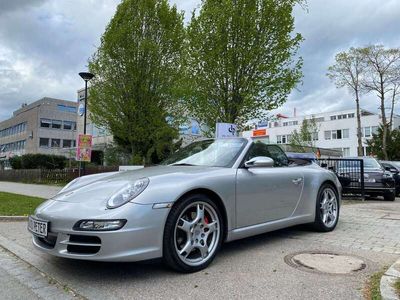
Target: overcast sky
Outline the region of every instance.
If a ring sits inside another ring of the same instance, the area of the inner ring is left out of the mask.
[[[71,100],[76,100],[76,90],[84,86],[77,73],[86,70],[88,59],[99,44],[101,35],[114,13],[119,0],[0,0],[0,120],[6,119],[24,102],[30,103],[45,96]],[[391,47],[400,47],[400,0],[308,0],[308,11],[300,8],[295,9],[296,30],[304,36],[305,40],[301,46],[300,54],[304,60],[304,73],[303,84],[291,94],[287,103],[277,111],[292,115],[295,106],[299,114],[315,113],[355,107],[354,102],[345,89],[338,90],[325,76],[327,68],[333,61],[335,54],[352,46],[361,46],[378,43]],[[181,10],[185,10],[187,18],[193,9],[199,6],[201,0],[171,0]],[[374,95],[362,98],[362,107],[377,112],[378,103]]]

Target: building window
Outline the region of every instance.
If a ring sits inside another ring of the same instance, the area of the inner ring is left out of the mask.
[[[62,147],[65,148],[71,148],[71,140],[63,140],[63,142]]]
[[[58,106],[58,110],[63,112],[76,113],[77,110],[76,107],[72,106],[63,105],[59,104]]]
[[[350,155],[350,148],[342,148],[343,157],[349,157]]]
[[[51,126],[51,120],[47,119],[40,119],[40,127],[45,128],[50,128]]]
[[[285,144],[290,143],[291,139],[291,135],[277,135],[277,144]]]
[[[63,143],[62,147],[65,148],[74,148],[75,146],[75,140],[63,140]]]
[[[330,140],[331,138],[331,131],[324,131],[324,134],[325,140]]]
[[[60,146],[60,141],[62,140],[58,139],[51,139],[51,147],[54,148],[59,148]]]
[[[342,132],[342,138],[345,139],[349,138],[349,129],[343,129]]]
[[[353,113],[349,114],[348,113],[348,118],[354,118],[355,116],[355,114]]]
[[[26,140],[21,140],[19,141],[18,141],[6,144],[0,145],[0,152],[15,151],[17,152],[25,149]]]
[[[66,130],[72,130],[72,122],[70,121],[64,121],[63,124],[63,129]]]
[[[371,127],[365,127],[364,130],[364,136],[367,137],[371,137]]]
[[[26,122],[22,123],[15,125],[11,127],[6,128],[2,130],[0,130],[0,137],[5,137],[18,134],[26,131]]]
[[[336,116],[330,116],[330,120],[336,120]]]
[[[39,142],[39,146],[42,147],[49,147],[49,138],[40,138]]]
[[[52,120],[52,127],[50,128],[57,129],[61,129],[62,125],[62,121],[60,120]]]
[[[298,121],[290,121],[286,122],[283,122],[283,126],[293,126],[298,125]]]
[[[349,129],[342,129],[344,130],[339,130],[325,131],[324,134],[325,140],[345,139],[349,138]]]
[[[380,127],[376,126],[371,126],[373,127],[365,127],[361,128],[362,133],[362,137],[363,137],[367,138],[372,137],[373,134],[377,134],[378,132],[378,128]]]
[[[318,141],[318,132],[314,132],[313,131],[312,136],[313,141]]]

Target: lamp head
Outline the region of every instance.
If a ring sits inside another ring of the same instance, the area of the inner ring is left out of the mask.
[[[94,76],[95,75],[89,72],[80,72],[79,74],[81,78],[85,81],[87,81],[91,80]]]

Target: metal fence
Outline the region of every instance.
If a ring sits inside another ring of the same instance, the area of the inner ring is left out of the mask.
[[[318,162],[321,167],[334,171],[342,185],[343,189],[342,195],[346,196],[358,196],[365,200],[364,168],[364,164],[362,159],[344,159],[346,158],[334,159],[331,158],[327,159],[319,159]]]
[[[32,169],[0,170],[0,181],[4,181],[19,182],[28,183],[51,184],[65,184],[79,176],[79,171],[77,167],[72,169],[55,170],[37,169]],[[106,172],[118,171],[118,167],[112,166],[100,166],[98,167],[90,167],[86,168],[85,174],[88,175]]]

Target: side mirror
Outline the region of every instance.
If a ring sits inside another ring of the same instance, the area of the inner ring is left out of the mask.
[[[259,157],[255,157],[245,163],[245,167],[248,168],[265,167],[273,167],[274,165],[274,160],[271,158],[270,157],[258,156]]]

